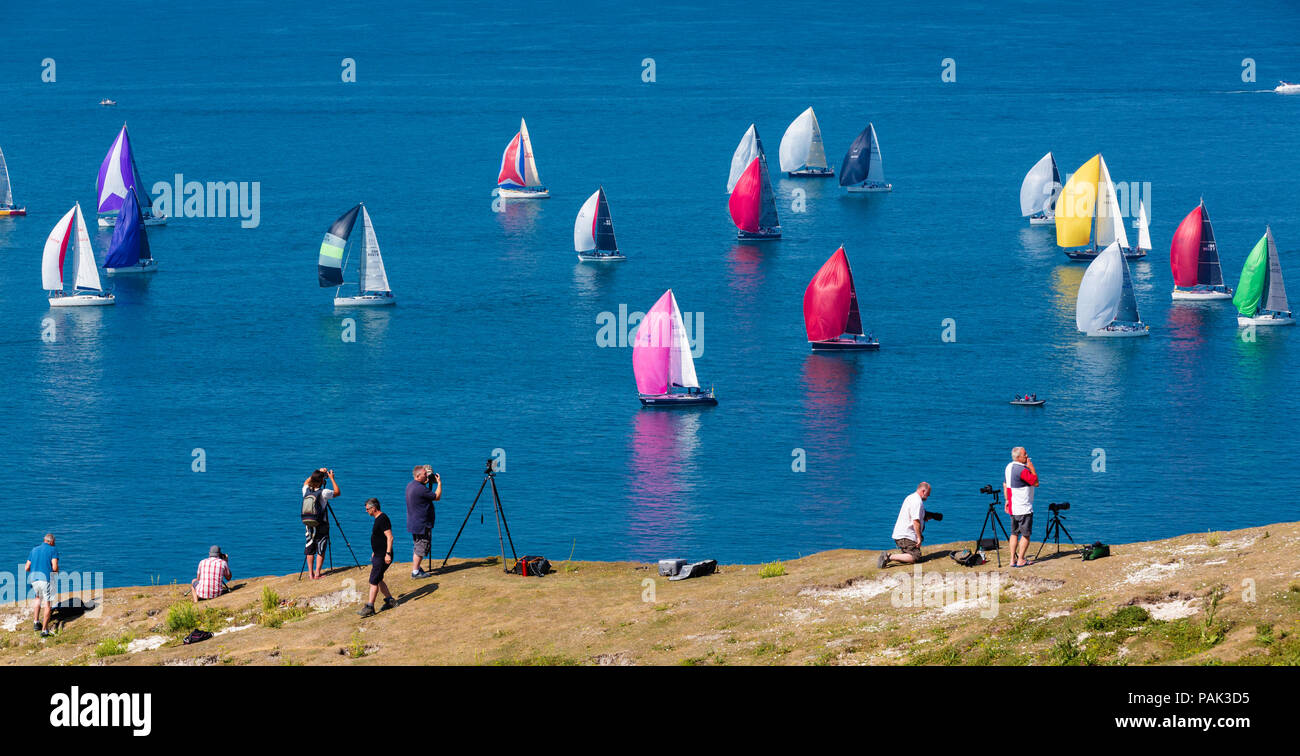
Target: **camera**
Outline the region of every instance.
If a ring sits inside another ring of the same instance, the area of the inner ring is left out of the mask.
[[[979,492],[986,494],[993,494],[994,490],[993,486],[991,485],[986,485],[981,488]]]
[[[1064,502],[1060,503],[1053,503],[1049,504],[1049,511],[1056,512],[1069,510],[1071,505],[1069,502]]]
[[[933,512],[927,511],[924,517],[925,521],[931,521],[929,520],[939,521],[943,521],[943,514],[938,512]]]

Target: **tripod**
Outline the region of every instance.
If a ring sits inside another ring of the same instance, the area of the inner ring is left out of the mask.
[[[1059,505],[1053,502],[1048,509],[1053,513],[1047,524],[1044,539],[1035,555],[1035,560],[1037,560],[1048,539],[1053,539],[1056,547],[1056,554],[1060,553],[1059,538],[1063,531],[1071,544],[1077,546],[1068,530],[1063,523],[1063,518],[1059,512],[1069,508],[1069,501]]]
[[[485,477],[461,526],[439,568],[444,568],[456,544],[487,485],[491,483],[494,513],[497,524],[498,536],[501,552],[503,571],[510,572],[505,565],[504,547],[505,543],[501,537],[504,529],[504,538],[510,542],[512,556],[518,563],[518,557],[510,533],[495,481],[494,460],[488,459],[485,471]]]
[[[992,534],[993,548],[996,554],[998,567],[1000,567],[1000,548],[997,536],[999,528],[1003,534],[1003,539],[1009,541],[1009,536],[996,508],[1000,503],[1000,492],[993,490],[994,500],[988,504],[988,508],[976,547],[978,549],[982,548],[984,543],[984,532],[992,524]]]
[[[360,569],[360,565],[351,546],[328,501],[325,504],[325,510],[326,514],[325,519],[327,524],[330,517],[334,517],[334,523],[353,557],[355,565]],[[333,571],[332,558],[332,539],[326,541],[326,553],[330,571]],[[300,580],[314,554],[304,554],[304,560],[298,579]]]

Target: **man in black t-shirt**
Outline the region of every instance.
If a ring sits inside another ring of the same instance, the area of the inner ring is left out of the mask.
[[[375,614],[374,602],[380,591],[385,597],[382,609],[394,608],[397,604],[383,579],[385,573],[393,559],[393,536],[390,519],[381,510],[379,501],[372,497],[365,502],[366,511],[373,519],[371,538],[372,549],[368,601],[358,613],[361,617],[368,617]]]

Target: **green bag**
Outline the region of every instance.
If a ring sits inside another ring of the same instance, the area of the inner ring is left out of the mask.
[[[1083,561],[1090,561],[1111,555],[1109,546],[1098,541],[1091,545],[1081,548],[1081,557]]]

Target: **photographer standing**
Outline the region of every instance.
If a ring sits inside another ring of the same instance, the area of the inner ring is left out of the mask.
[[[306,531],[304,552],[308,560],[310,579],[318,579],[322,576],[321,569],[329,539],[329,500],[338,496],[340,491],[332,469],[320,468],[312,473],[303,484],[304,510],[308,509],[305,501],[310,497],[315,499],[310,516],[304,511],[303,522]],[[327,477],[332,489],[323,488]]]
[[[895,543],[901,551],[897,553],[884,552],[878,556],[878,568],[884,569],[892,561],[907,564],[918,562],[921,558],[920,547],[923,541],[924,523],[927,519],[924,503],[931,493],[931,485],[923,481],[918,486],[915,492],[907,496],[902,504],[893,533]]]
[[[1022,567],[1029,564],[1026,559],[1032,529],[1034,489],[1039,485],[1039,480],[1033,463],[1024,447],[1016,447],[1011,450],[1012,460],[1004,470],[1004,483],[1007,511],[1010,516],[1011,522],[1009,541],[1013,567]]]
[[[434,502],[439,501],[441,494],[441,485],[440,476],[428,465],[418,465],[413,468],[413,480],[407,484],[405,495],[408,531],[412,536],[414,543],[412,579],[430,578],[434,573],[424,571],[421,565],[423,558],[429,555],[431,544],[431,533],[435,520]]]

